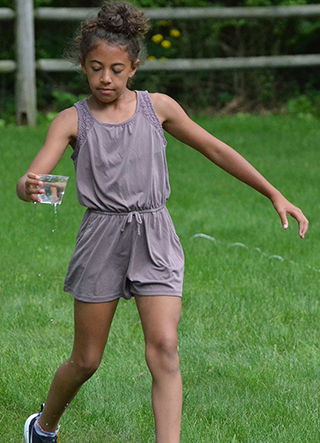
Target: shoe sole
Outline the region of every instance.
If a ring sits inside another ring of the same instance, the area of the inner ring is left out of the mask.
[[[29,417],[28,418],[25,423],[24,429],[24,433],[25,443],[32,443],[29,438],[30,436],[30,423],[33,419],[39,415],[39,413],[35,413]]]

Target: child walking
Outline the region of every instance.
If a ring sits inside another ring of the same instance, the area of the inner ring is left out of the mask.
[[[79,47],[79,60],[92,92],[88,98],[61,112],[51,124],[44,144],[27,171],[17,184],[17,194],[20,199],[30,202],[39,202],[41,181],[38,174],[51,173],[70,144],[73,149],[72,158],[75,166],[78,202],[87,208],[77,238],[63,289],[73,295],[75,332],[73,349],[70,358],[58,368],[47,396],[42,412],[31,415],[26,421],[24,431],[26,443],[57,443],[60,418],[81,387],[96,371],[101,361],[112,321],[119,299],[134,297],[144,331],[146,360],[152,376],[152,399],[157,443],[178,443],[180,439],[180,427],[182,404],[182,385],[179,366],[177,330],[180,317],[184,261],[182,248],[165,205],[170,193],[165,151],[166,143],[163,130],[200,152],[217,165],[269,198],[280,216],[284,228],[288,227],[287,214],[298,220],[300,237],[304,239],[308,226],[308,221],[300,210],[288,201],[239,154],[194,123],[174,100],[165,95],[131,90],[127,87],[128,80],[133,77],[139,65],[141,39],[147,31],[148,23],[142,12],[129,4],[104,2],[97,16],[84,23],[77,39]]]

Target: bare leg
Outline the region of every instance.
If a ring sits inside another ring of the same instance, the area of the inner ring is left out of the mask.
[[[84,303],[75,300],[74,311],[75,332],[74,345],[72,353],[70,358],[60,366],[56,373],[52,383],[46,400],[44,409],[39,420],[42,428],[49,432],[55,431],[62,415],[85,381],[89,379],[99,367],[107,340],[112,321],[118,302],[117,300],[109,303]]]
[[[142,324],[145,337],[146,347],[146,360],[152,375],[152,400],[156,430],[156,443],[179,443],[180,439],[181,414],[182,410],[182,384],[179,366],[177,329],[181,313],[181,297],[155,296],[143,297],[135,296],[136,301]]]

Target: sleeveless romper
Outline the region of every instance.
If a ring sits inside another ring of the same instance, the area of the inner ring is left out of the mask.
[[[75,299],[85,302],[105,302],[115,300],[121,297],[129,300],[133,295],[150,296],[155,295],[182,296],[184,261],[182,248],[165,204],[170,194],[170,190],[165,152],[167,144],[161,124],[155,112],[148,91],[136,91],[137,105],[134,115],[125,122],[118,124],[109,124],[98,121],[91,112],[86,99],[75,104],[78,114],[78,130],[76,146],[72,156],[76,173],[77,196],[80,204],[88,208],[84,215],[77,237],[75,249],[71,258],[63,290],[71,293]]]

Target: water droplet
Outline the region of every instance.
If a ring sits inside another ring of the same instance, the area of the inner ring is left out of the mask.
[[[57,203],[54,203],[52,204],[54,208],[54,216],[55,222],[54,220],[55,226],[54,224],[54,229],[52,229],[52,233],[56,233],[57,231],[58,220],[57,209]]]

